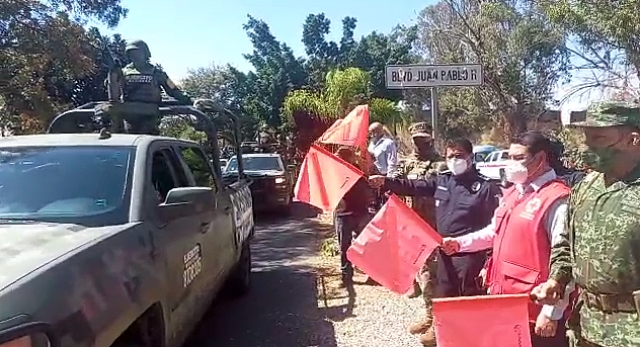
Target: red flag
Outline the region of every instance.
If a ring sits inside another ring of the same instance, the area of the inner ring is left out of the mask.
[[[312,145],[302,164],[296,185],[294,191],[294,198],[298,201],[304,202],[320,208],[325,211],[333,211],[345,194],[359,179],[363,177],[363,173],[352,165],[334,155],[322,148],[316,145]]]
[[[347,251],[347,257],[353,264],[379,283],[394,292],[404,294],[410,289],[417,273],[431,254],[442,243],[442,237],[414,211],[408,207],[396,196],[392,195],[372,220],[363,230]]]
[[[358,147],[366,146],[369,123],[369,112],[368,105],[359,105],[354,109],[343,119],[339,119],[318,139],[322,143],[344,145]]]
[[[463,297],[440,299],[433,299],[433,309],[436,338],[438,347],[461,347],[465,346],[484,347],[531,347],[531,340],[528,311],[529,294],[505,295]]]

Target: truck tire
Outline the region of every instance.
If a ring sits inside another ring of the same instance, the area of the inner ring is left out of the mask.
[[[251,285],[251,251],[249,242],[245,240],[240,257],[233,270],[227,282],[227,291],[230,296],[236,298],[243,296],[249,292]]]

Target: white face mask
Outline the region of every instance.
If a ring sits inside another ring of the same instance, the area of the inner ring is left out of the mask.
[[[447,166],[448,168],[455,176],[460,175],[467,171],[468,167],[468,163],[467,160],[458,158],[455,158],[447,160]]]
[[[527,181],[528,175],[528,170],[526,166],[522,163],[517,161],[513,161],[505,167],[505,172],[506,180],[512,183],[517,184],[523,184]]]

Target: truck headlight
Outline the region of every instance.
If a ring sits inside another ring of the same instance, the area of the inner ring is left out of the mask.
[[[278,184],[282,184],[286,182],[286,179],[282,177],[279,177],[275,179],[275,183]],[[1,345],[0,347],[2,347]]]

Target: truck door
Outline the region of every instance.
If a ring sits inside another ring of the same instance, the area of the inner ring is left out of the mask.
[[[207,270],[205,280],[206,292],[211,295],[211,300],[217,288],[223,284],[224,275],[235,262],[236,249],[235,244],[235,236],[232,219],[233,213],[233,207],[229,198],[222,186],[222,182],[216,179],[217,176],[213,174],[212,168],[204,152],[197,145],[181,144],[176,148],[183,161],[190,180],[191,185],[201,187],[209,187],[213,189],[212,201],[214,202],[209,210],[204,212],[201,217],[206,226],[201,230],[202,238],[203,263]]]
[[[166,264],[168,281],[168,300],[170,307],[170,326],[174,329],[170,335],[179,334],[186,327],[192,326],[197,323],[201,315],[205,310],[197,296],[203,287],[202,276],[202,245],[200,230],[200,220],[189,215],[185,215],[158,224],[158,239],[162,240],[162,250]],[[152,190],[144,195],[146,199],[154,199],[153,203],[146,206],[157,206],[165,201],[168,192],[173,188],[189,186],[186,174],[177,156],[170,146],[152,145],[148,163],[147,180],[153,184],[147,186]]]

